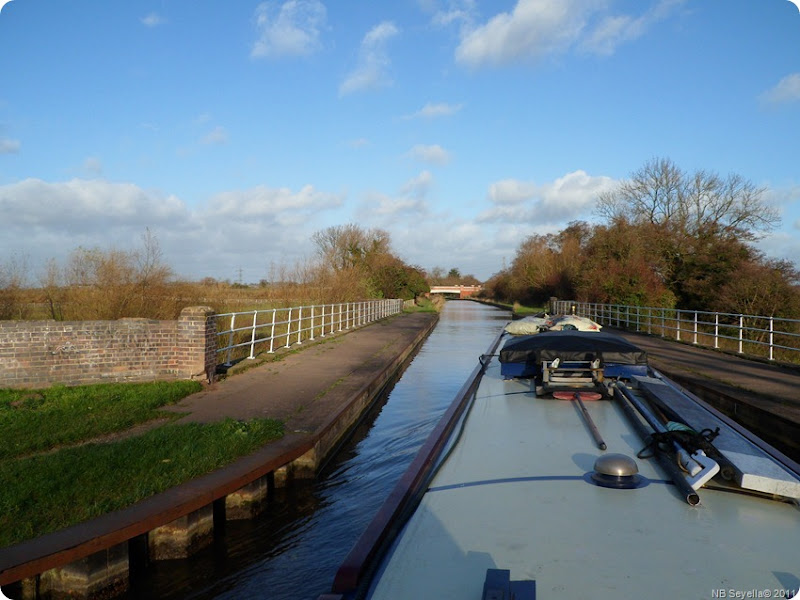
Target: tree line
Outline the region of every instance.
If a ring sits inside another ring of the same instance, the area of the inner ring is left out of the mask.
[[[485,285],[488,294],[498,299],[542,306],[551,297],[591,302],[674,308],[800,318],[800,273],[791,261],[771,259],[756,249],[753,242],[780,223],[778,211],[766,202],[764,190],[736,174],[725,177],[703,170],[688,173],[666,158],[653,158],[615,188],[598,197],[596,211],[601,220],[594,224],[575,220],[558,233],[530,236],[521,243],[510,266],[494,275]]]
[[[316,250],[317,261],[313,265],[310,279],[317,285],[325,288],[336,301],[348,301],[369,298],[393,298],[412,299],[430,290],[423,268],[406,264],[392,249],[390,234],[384,230],[375,228],[364,228],[356,224],[351,224],[332,226],[314,233],[312,237]]]
[[[316,253],[291,265],[272,266],[269,279],[254,287],[205,278],[198,282],[180,281],[165,260],[156,237],[148,230],[143,234],[141,247],[130,250],[77,247],[62,260],[50,259],[33,283],[25,258],[13,257],[0,264],[0,320],[52,319],[57,320],[111,320],[129,317],[161,319],[175,319],[184,306],[206,304],[220,312],[234,311],[265,302],[272,306],[344,302],[378,298],[412,299],[430,290],[423,268],[406,264],[392,249],[390,236],[386,231],[347,224],[318,231],[312,237]]]

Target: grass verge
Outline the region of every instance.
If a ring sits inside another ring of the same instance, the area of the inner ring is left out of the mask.
[[[283,423],[270,419],[257,419],[244,422],[229,419],[215,424],[168,424],[136,437],[108,444],[93,444],[63,449],[53,453],[0,462],[0,548],[49,533],[130,505],[138,501],[224,466],[237,458],[251,453],[264,444],[283,435]]]
[[[436,301],[423,297],[421,297],[416,299],[416,305],[409,307],[405,307],[403,310],[404,313],[429,312],[439,312],[443,303],[443,298]]]
[[[195,381],[165,381],[163,382],[106,384],[70,387],[60,386],[37,390],[0,389],[0,439],[4,440],[0,448],[0,461],[77,443],[100,436],[125,430],[144,422],[158,418],[176,418],[181,415],[157,410],[202,389],[202,385]]]
[[[534,307],[526,306],[522,305],[515,301],[512,308],[513,315],[522,316],[522,317],[546,311],[543,307]]]

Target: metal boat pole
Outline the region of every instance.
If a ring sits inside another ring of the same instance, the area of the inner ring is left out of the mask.
[[[553,397],[560,400],[575,400],[579,407],[584,419],[597,446],[602,450],[606,450],[607,446],[594,422],[582,401],[582,394],[589,400],[598,400],[602,397],[599,393],[591,392],[583,392],[557,391],[553,393]]]
[[[579,406],[588,425],[596,443],[601,450],[606,450],[607,446],[594,422],[582,401],[580,392],[576,392],[573,397]]]
[[[673,482],[682,496],[690,505],[694,506],[700,503],[699,496],[686,479],[684,475],[675,462],[662,453],[656,452],[654,456]],[[631,397],[621,386],[614,387],[614,395],[619,402],[620,406],[634,428],[644,442],[650,437],[652,432],[648,431],[635,412],[632,406]]]

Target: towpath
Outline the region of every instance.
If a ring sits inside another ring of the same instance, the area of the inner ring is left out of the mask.
[[[286,422],[286,431],[306,433],[317,431],[328,419],[357,394],[362,387],[372,382],[378,374],[427,334],[436,322],[438,316],[433,313],[409,313],[383,320],[343,335],[339,334],[296,345],[277,361],[270,361],[238,373],[233,370],[231,376],[167,409],[186,414],[179,422],[211,422],[223,419],[275,418]],[[236,367],[247,367],[246,359]]]

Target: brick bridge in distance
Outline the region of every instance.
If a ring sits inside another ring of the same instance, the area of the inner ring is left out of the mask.
[[[469,298],[483,289],[481,285],[471,286],[453,285],[455,286],[431,286],[430,293],[433,294],[437,294],[458,295],[459,298]]]

